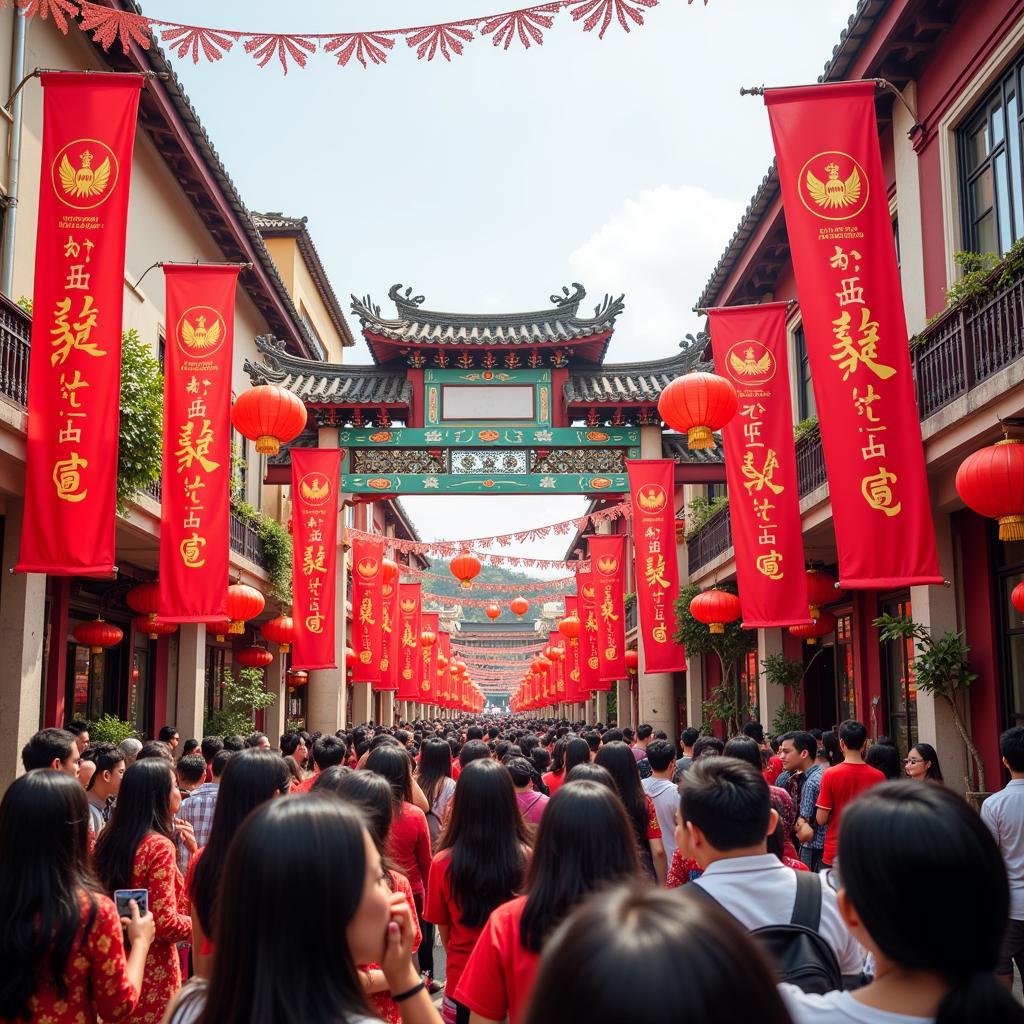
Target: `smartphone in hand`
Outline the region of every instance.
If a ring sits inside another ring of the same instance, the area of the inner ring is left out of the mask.
[[[135,900],[140,916],[144,916],[148,910],[148,889],[117,889],[113,893],[118,917],[131,918],[131,909],[129,905],[129,900]]]

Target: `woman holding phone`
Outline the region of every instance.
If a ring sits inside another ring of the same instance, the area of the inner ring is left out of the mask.
[[[0,805],[0,919],[6,923],[0,934],[0,1020],[47,1020],[57,1024],[95,1024],[100,1018],[112,1024],[127,1019],[136,1007],[143,984],[144,967],[155,932],[152,914],[140,915],[138,905],[131,906],[131,919],[119,921],[113,900],[99,892],[88,870],[89,812],[84,790],[73,777],[46,769],[33,771],[16,780],[7,790]],[[131,947],[127,958],[121,931],[125,923]]]
[[[138,1004],[128,1019],[134,1024],[159,1024],[166,1009],[181,985],[181,969],[176,944],[191,937],[192,925],[185,896],[184,881],[178,866],[173,838],[175,833],[174,818],[182,802],[173,767],[162,758],[148,758],[137,762],[125,773],[115,808],[96,845],[95,864],[103,888],[110,894],[119,889],[146,889],[155,927],[155,939],[146,958],[143,982]]]

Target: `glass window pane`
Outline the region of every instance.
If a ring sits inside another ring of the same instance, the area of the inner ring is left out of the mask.
[[[1024,237],[1024,177],[1021,164],[1021,126],[1019,122],[1018,101],[1016,91],[1009,96],[1007,104],[1009,178],[1010,192],[1013,207],[1014,223],[1014,239]]]
[[[965,138],[966,172],[972,171],[982,164],[989,154],[989,138],[988,125],[987,120],[969,130]]]
[[[998,248],[998,240],[997,229],[994,211],[989,210],[982,218],[975,223],[973,250],[982,253],[996,252]]]
[[[994,193],[991,167],[984,170],[970,185],[971,206],[975,219],[979,219],[985,212],[992,208],[994,199]]]
[[[999,236],[1000,254],[1006,254],[1013,242],[1012,222],[1010,204],[1010,188],[1007,176],[1007,158],[1005,151],[998,154],[993,160],[995,182],[997,215]]]
[[[993,148],[999,145],[1002,141],[1004,136],[1003,113],[1001,102],[992,108],[990,112],[991,134],[991,144]]]

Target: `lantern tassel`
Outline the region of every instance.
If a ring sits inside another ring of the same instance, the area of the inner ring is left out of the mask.
[[[688,439],[688,449],[693,450],[699,450],[714,448],[714,439],[712,430],[708,426],[698,425],[689,428],[687,433]]]
[[[1008,542],[1024,540],[1024,515],[1020,514],[1014,514],[998,518],[999,529],[998,536],[1000,541]]]

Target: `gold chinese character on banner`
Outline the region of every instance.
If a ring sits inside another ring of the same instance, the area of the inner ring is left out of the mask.
[[[319,634],[323,632],[324,617],[318,613],[312,614],[306,617],[305,622],[306,627],[309,632],[315,634]]]
[[[782,569],[783,555],[774,549],[760,556],[756,560],[757,570],[770,579],[777,580],[782,579],[784,574]]]
[[[81,502],[88,495],[88,489],[82,487],[82,483],[80,469],[89,467],[88,460],[82,458],[76,453],[71,453],[68,458],[57,461],[54,465],[52,479],[55,484],[58,498],[73,503]]]
[[[896,475],[880,466],[878,472],[871,476],[863,477],[861,484],[861,491],[864,498],[871,507],[882,512],[887,516],[891,517],[899,514],[901,510],[901,502],[895,500],[894,492],[891,485],[895,483],[897,479]]]
[[[108,355],[106,351],[97,348],[97,343],[91,340],[91,333],[96,326],[99,310],[94,306],[92,295],[84,295],[82,306],[77,318],[71,325],[68,320],[73,300],[69,298],[59,299],[54,313],[54,325],[50,330],[53,345],[58,351],[51,353],[51,365],[56,366],[65,362],[72,350],[83,352],[95,357],[102,357]]]
[[[830,358],[838,363],[844,373],[842,378],[844,382],[863,365],[881,380],[887,380],[897,372],[893,367],[877,362],[879,339],[879,323],[871,318],[871,310],[865,306],[861,308],[861,320],[858,330],[860,335],[855,338],[849,333],[852,320],[849,311],[844,310],[840,317],[832,321],[833,325],[833,333],[838,341],[832,346],[835,351]]]
[[[666,564],[664,555],[660,554],[647,556],[645,566],[645,579],[649,587],[659,586],[663,589],[668,589],[669,583],[665,576]]]
[[[178,443],[179,447],[175,452],[178,463],[177,469],[180,473],[185,469],[191,469],[194,462],[198,462],[205,472],[210,472],[220,467],[218,463],[209,458],[209,451],[214,438],[210,419],[204,419],[198,437],[194,437],[195,423],[191,420],[182,425],[179,431]]]
[[[303,575],[310,576],[315,572],[321,574],[326,573],[325,558],[325,550],[323,545],[308,545],[304,548],[302,569]]]
[[[76,392],[80,389],[90,387],[89,383],[82,378],[80,370],[76,369],[73,377],[69,380],[66,374],[62,373],[60,379],[60,392],[62,400],[67,401],[73,409],[77,409],[81,408],[81,399]]]
[[[362,598],[359,609],[359,624],[371,626],[376,624],[376,620],[373,616],[373,602],[371,596],[367,595]]]
[[[779,462],[775,450],[770,448],[766,452],[764,463],[759,471],[754,464],[754,454],[749,451],[745,453],[741,469],[743,475],[746,479],[744,486],[750,493],[759,492],[767,487],[775,496],[783,492],[784,486],[773,482],[774,473],[779,468]]]
[[[206,539],[194,532],[189,536],[182,540],[179,546],[179,551],[185,566],[191,568],[198,568],[203,566],[205,562],[202,552],[207,543]]]

